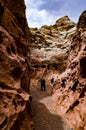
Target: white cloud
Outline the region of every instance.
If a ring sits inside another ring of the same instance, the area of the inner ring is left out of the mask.
[[[35,0],[32,0],[32,2],[27,0],[25,0],[26,6],[26,15],[29,27],[41,27],[43,25],[47,25],[45,24],[49,25],[54,24],[54,23],[57,18],[56,16],[50,15],[47,11],[43,9],[44,10],[40,10],[38,9],[39,5],[43,4],[43,1],[42,0],[38,0],[38,2],[35,2]]]
[[[70,0],[51,0],[51,1],[51,6],[49,2],[50,2],[49,0],[46,1],[47,0],[25,0],[26,6],[26,15],[29,27],[40,27],[44,25],[50,25],[54,24],[57,19],[63,16],[67,15],[69,16],[71,20],[76,21],[77,21],[78,18],[80,14],[85,7],[84,8],[84,4],[83,3],[81,7],[82,0],[76,0],[74,4],[74,2]],[[54,1],[58,2],[56,3],[58,4],[55,4],[55,6],[52,6],[52,2],[56,2]],[[49,3],[48,4],[46,8],[46,5],[44,8],[43,6],[43,4],[47,5],[46,4],[45,2]],[[48,10],[49,4],[52,8],[52,10]],[[40,10],[41,5],[43,7],[43,9],[41,8]],[[62,3],[58,3],[59,2],[60,2]]]
[[[28,22],[30,27],[41,27],[42,25],[49,24],[47,25],[51,24],[55,24],[54,23],[57,17],[55,16],[50,15],[45,11],[47,10],[42,10],[40,11],[36,9],[29,9],[26,14],[27,16],[27,20],[30,22]]]
[[[39,6],[44,4],[43,0],[36,0],[38,1],[32,0],[25,0],[26,6],[30,8],[38,8]]]

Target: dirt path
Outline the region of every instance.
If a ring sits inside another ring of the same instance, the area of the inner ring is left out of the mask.
[[[31,93],[33,97],[32,106],[33,119],[35,126],[35,130],[70,130],[69,126],[67,125],[65,121],[63,121],[63,119],[58,115],[57,114],[53,109],[52,104],[53,106],[53,100],[51,95],[50,97],[49,89],[48,87],[46,91],[40,91],[40,89],[38,88],[31,88]]]

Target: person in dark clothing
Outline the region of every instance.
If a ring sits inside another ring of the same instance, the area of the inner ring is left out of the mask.
[[[61,82],[61,86],[64,87],[65,87],[66,83],[66,79],[62,79]]]
[[[54,82],[54,78],[51,79],[51,84],[55,83]]]
[[[54,78],[51,78],[51,96],[53,93],[53,91],[54,87],[53,89],[54,82]]]
[[[44,91],[46,90],[45,86],[46,88],[45,83],[46,83],[45,79],[42,79],[41,82],[41,90],[45,90]]]

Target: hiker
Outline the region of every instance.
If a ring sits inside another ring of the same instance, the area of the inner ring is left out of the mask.
[[[54,82],[54,78],[52,78],[51,81],[51,96],[53,93],[53,91],[54,87],[53,89]]]
[[[55,83],[54,82],[54,78],[51,79],[51,84]]]
[[[45,79],[42,79],[41,82],[41,90],[45,90],[44,91],[46,90],[45,86],[46,88],[45,83],[46,83]]]
[[[61,79],[61,86],[64,87],[66,86],[66,79]]]
[[[30,116],[32,117],[33,116],[31,106],[32,100],[32,96],[30,95],[28,100],[26,102],[26,109]]]

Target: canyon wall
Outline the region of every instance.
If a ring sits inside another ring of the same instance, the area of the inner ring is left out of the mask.
[[[59,76],[55,84],[56,91],[53,97],[55,101],[54,107],[57,111],[59,113],[65,118],[66,118],[68,122],[74,130],[85,130],[86,128],[86,11],[84,11],[81,15],[78,22],[76,31],[72,39],[69,52],[70,50],[69,56],[67,62],[67,67],[65,71]]]
[[[32,130],[33,128],[33,123],[31,119],[31,106],[30,106],[32,98],[29,93],[30,75],[29,56],[28,48],[29,40],[29,35],[28,37],[29,31],[25,14],[25,7],[24,0],[16,0],[18,1],[12,0],[0,0],[0,130],[27,130],[25,129]]]

